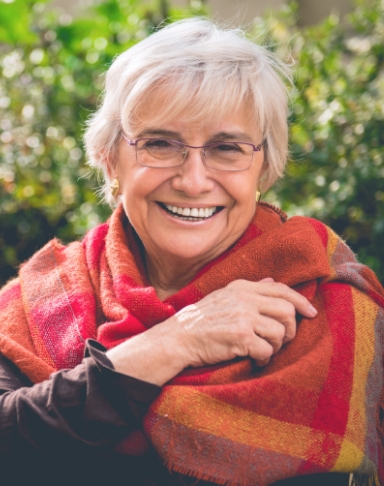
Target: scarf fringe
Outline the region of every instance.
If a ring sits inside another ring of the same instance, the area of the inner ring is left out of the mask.
[[[353,474],[351,484],[351,486],[382,486],[378,477],[377,473],[373,474],[375,475],[367,476],[361,476],[357,474]]]
[[[198,473],[194,470],[188,469],[187,467],[183,466],[169,465],[168,463],[167,467],[171,474],[175,473],[190,477],[196,479],[196,485],[200,481],[205,481],[217,484],[221,486],[248,486],[247,483],[238,481],[233,481],[219,478],[212,474],[202,473]]]
[[[196,471],[193,471],[184,466],[169,465],[165,466],[168,468],[171,474],[174,473],[180,474],[186,476],[195,478],[197,482],[192,485],[193,486],[200,481],[214,482],[216,484],[223,486],[248,486],[248,482],[243,482],[240,480],[236,480],[232,481],[219,478],[211,474],[196,474]],[[380,481],[377,473],[370,476],[363,476],[355,474],[351,474],[350,477],[349,486],[384,486]],[[306,477],[310,479],[310,475]]]

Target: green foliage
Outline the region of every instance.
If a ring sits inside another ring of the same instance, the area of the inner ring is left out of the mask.
[[[151,33],[158,24],[171,18],[178,18],[205,13],[200,2],[192,2],[190,9],[170,9],[166,1],[118,0],[107,0],[93,6],[86,16],[73,20],[66,14],[59,16],[46,9],[44,4],[31,0],[0,3],[0,65],[2,69],[0,86],[0,285],[15,273],[15,268],[55,235],[65,241],[72,241],[109,216],[109,208],[98,203],[95,193],[97,182],[91,177],[85,163],[82,142],[85,120],[97,105],[99,95],[103,87],[103,74],[115,55],[125,50]]]
[[[338,234],[342,235],[357,254],[360,260],[375,270],[380,279],[384,282],[384,253],[383,249],[384,233],[384,2],[380,0],[360,1],[345,24],[340,24],[337,17],[331,16],[321,24],[310,28],[297,28],[295,20],[297,13],[295,4],[290,5],[278,18],[259,21],[255,26],[255,34],[266,34],[267,42],[286,58],[290,57],[296,63],[295,76],[296,91],[293,97],[291,117],[291,159],[285,179],[265,197],[279,204],[290,214],[303,214],[315,217],[329,224]]]
[[[81,142],[85,119],[95,109],[103,83],[103,73],[115,55],[151,33],[154,27],[170,16],[177,18],[204,13],[200,2],[193,0],[189,10],[170,9],[167,1],[107,0],[94,5],[86,16],[73,20],[67,15],[58,16],[33,0],[0,1],[0,94],[0,284],[16,272],[14,268],[55,235],[65,241],[73,240],[108,216],[109,209],[98,203],[95,194],[97,182],[88,176]],[[382,244],[384,233],[384,6],[382,0],[360,0],[345,26],[333,15],[317,27],[298,28],[296,7],[293,3],[271,19],[256,19],[252,34],[263,38],[284,58],[295,60],[295,91],[291,111],[291,160],[285,180],[267,193],[266,198],[281,205],[289,214],[306,214],[323,220],[344,236],[363,262],[371,266],[384,282],[384,263]]]
[[[28,0],[4,1],[0,5],[0,42],[5,42],[13,44],[20,42],[27,45],[36,42],[37,38],[35,33],[28,28],[32,22],[32,8],[35,3],[35,0]]]

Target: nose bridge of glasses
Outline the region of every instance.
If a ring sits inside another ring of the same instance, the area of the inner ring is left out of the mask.
[[[183,161],[185,162],[188,157],[189,153],[195,151],[193,150],[197,150],[199,153],[202,161],[205,162],[206,150],[206,146],[193,146],[182,143],[182,151]]]

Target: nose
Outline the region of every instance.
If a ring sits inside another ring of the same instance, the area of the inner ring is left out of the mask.
[[[185,157],[184,163],[175,169],[178,171],[172,180],[172,188],[185,194],[191,197],[196,197],[203,193],[211,191],[214,187],[214,182],[210,176],[209,171],[203,163],[201,149],[188,148]]]

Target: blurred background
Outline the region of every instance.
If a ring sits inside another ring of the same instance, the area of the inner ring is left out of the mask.
[[[321,219],[346,239],[361,261],[373,268],[384,283],[384,0],[269,1],[247,0],[113,0],[95,1],[55,0],[51,2],[28,0],[0,0],[0,285],[17,273],[17,266],[55,235],[65,242],[80,238],[89,229],[108,217],[111,209],[100,203],[95,193],[99,184],[97,174],[91,174],[85,160],[82,139],[86,118],[94,111],[103,87],[103,75],[114,56],[150,34],[159,23],[196,15],[207,15],[226,23],[244,26],[253,40],[265,44],[285,60],[293,64],[296,88],[293,92],[290,116],[291,154],[286,177],[262,197],[283,208],[290,215],[301,214]]]
[[[289,2],[286,0],[270,0],[266,3],[265,0],[199,0],[195,1],[187,0],[170,0],[167,2],[161,2],[165,8],[170,7],[180,7],[184,9],[192,8],[197,9],[203,4],[207,7],[206,11],[209,15],[217,20],[228,23],[235,24],[235,26],[250,24],[254,18],[269,13],[275,12]],[[354,5],[353,0],[322,0],[321,2],[314,0],[297,0],[298,20],[299,25],[307,25],[317,23],[332,13],[336,14],[342,18],[348,13],[352,11]],[[75,16],[79,16],[90,6],[92,6],[94,0],[53,0],[50,5],[54,8],[59,7],[65,12]],[[148,0],[143,2],[149,4]]]

